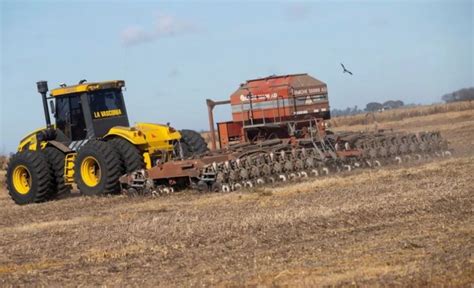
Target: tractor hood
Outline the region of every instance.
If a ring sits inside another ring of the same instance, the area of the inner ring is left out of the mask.
[[[138,146],[147,146],[145,148],[152,153],[155,151],[164,150],[168,151],[173,150],[173,143],[181,139],[181,135],[178,131],[171,127],[166,125],[146,123],[137,123],[132,127],[124,127],[118,126],[111,129],[109,131],[105,136],[105,138],[114,137],[121,137]]]

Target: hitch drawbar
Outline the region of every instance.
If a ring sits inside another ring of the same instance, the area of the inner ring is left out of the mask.
[[[175,191],[173,187],[180,188],[185,188],[189,187],[204,190],[211,187],[216,180],[216,174],[211,172],[213,171],[212,167],[217,163],[228,161],[237,158],[234,152],[205,156],[195,159],[179,160],[175,160],[157,165],[148,170],[142,169],[123,175],[119,180],[122,191],[128,194],[166,194]]]

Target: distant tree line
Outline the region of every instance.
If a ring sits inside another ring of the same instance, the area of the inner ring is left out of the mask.
[[[374,112],[395,109],[406,106],[414,106],[414,104],[410,104],[406,105],[403,101],[399,100],[391,100],[381,103],[377,102],[373,102],[367,103],[364,109],[359,109],[358,106],[350,107],[343,109],[331,109],[331,116],[345,116],[359,114],[361,113]],[[442,100],[449,103],[460,101],[470,101],[474,100],[474,87],[457,90],[454,92],[446,94],[442,96]]]
[[[371,112],[381,111],[395,109],[405,106],[404,102],[400,100],[390,100],[382,103],[376,102],[372,102],[368,103],[364,109],[359,109],[358,106],[354,106],[353,108],[349,107],[345,109],[332,109],[331,111],[331,115],[334,116],[342,116],[353,115],[362,113]]]
[[[442,100],[448,103],[460,101],[470,101],[474,100],[474,87],[470,87],[472,88],[467,88],[461,89],[451,93],[446,94],[442,96]]]
[[[396,109],[404,106],[404,102],[400,100],[390,100],[383,103],[373,102],[368,103],[366,106],[365,111],[368,112],[382,111],[387,110]]]
[[[331,112],[331,116],[342,116],[355,115],[363,112],[363,111],[359,109],[357,105],[352,108],[350,107],[345,108],[347,109],[332,109]]]

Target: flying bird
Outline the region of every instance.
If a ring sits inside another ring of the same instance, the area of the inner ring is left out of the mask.
[[[347,73],[351,75],[353,75],[353,73],[345,68],[345,66],[341,63],[340,63],[343,69],[343,73]]]

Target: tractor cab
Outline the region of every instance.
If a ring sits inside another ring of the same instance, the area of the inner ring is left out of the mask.
[[[126,85],[122,80],[105,82],[89,83],[82,81],[78,85],[70,86],[62,85],[59,88],[51,90],[49,99],[54,100],[53,105],[50,101],[52,111],[56,122],[56,130],[61,142],[72,142],[96,137],[102,137],[108,133],[111,128],[119,126],[126,127],[130,126],[123,97],[122,88]]]
[[[30,132],[20,142],[17,153],[11,157],[7,173],[8,190],[13,200],[18,204],[25,204],[46,201],[70,192],[72,184],[76,184],[81,193],[87,195],[101,195],[121,192],[119,179],[122,175],[150,169],[156,165],[160,165],[178,157],[183,158],[204,153],[208,150],[207,144],[198,132],[190,130],[178,131],[168,125],[138,122],[130,128],[122,92],[125,83],[121,80],[91,83],[81,80],[77,85],[69,86],[63,85],[49,92],[47,81],[37,81],[37,89],[41,96],[45,117],[46,127]],[[55,126],[51,125],[51,114],[55,115]]]

